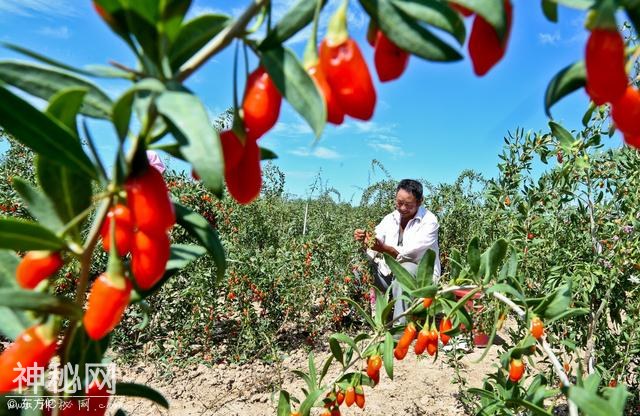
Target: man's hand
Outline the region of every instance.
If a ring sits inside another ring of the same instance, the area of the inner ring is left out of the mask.
[[[355,231],[354,229],[354,239],[357,241],[363,242],[365,241],[366,233],[364,230],[360,229],[356,229]]]

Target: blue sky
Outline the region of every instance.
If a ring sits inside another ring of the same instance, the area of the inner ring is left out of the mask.
[[[454,63],[433,63],[412,57],[408,69],[400,80],[380,85],[375,75],[378,102],[373,119],[367,123],[349,119],[340,127],[328,125],[320,141],[313,147],[314,138],[306,124],[287,104],[283,105],[279,123],[261,141],[261,145],[275,151],[280,156],[276,163],[286,174],[286,187],[289,192],[302,196],[307,195],[309,186],[320,170],[327,185],[337,189],[345,200],[358,197],[360,188],[368,184],[372,159],[380,160],[394,178],[421,177],[435,183],[453,181],[462,170],[470,168],[489,176],[496,176],[498,159],[505,134],[519,127],[534,131],[547,131],[547,120],[543,107],[544,91],[549,80],[563,67],[582,57],[587,34],[583,26],[584,12],[560,7],[559,23],[553,24],[544,18],[538,1],[514,0],[514,24],[506,57],[483,78],[474,76],[469,59]],[[106,64],[109,59],[129,65],[135,65],[132,54],[94,13],[89,1],[71,0],[0,0],[0,40],[16,43],[72,65]],[[233,52],[231,48],[217,56],[187,81],[187,86],[199,95],[213,117],[232,104],[231,68]],[[555,106],[553,116],[569,128],[579,128],[581,117],[588,105],[587,95],[579,91]],[[372,49],[364,40],[368,18],[356,1],[352,1],[349,19],[350,33],[359,43],[372,71]],[[189,16],[210,12],[219,12],[238,15],[250,0],[194,0]],[[109,160],[115,141],[111,127],[103,122],[91,122],[101,152]],[[128,83],[97,80],[108,94],[114,99],[127,88]],[[304,31],[287,44],[301,56],[308,32]],[[276,20],[295,1],[291,0],[273,0]],[[321,27],[324,32],[328,15],[336,6],[338,0],[330,0]],[[1,50],[0,59],[19,57],[7,50]],[[617,135],[608,142],[618,147],[622,142]],[[184,165],[171,161],[170,167],[182,169]],[[383,179],[379,171],[372,179]],[[251,65],[255,66],[257,61],[254,56]]]

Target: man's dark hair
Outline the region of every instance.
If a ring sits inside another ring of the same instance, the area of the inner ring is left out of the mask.
[[[410,179],[402,179],[399,183],[396,189],[396,193],[401,189],[407,192],[410,192],[415,197],[417,201],[421,201],[423,197],[423,187],[418,181]]]

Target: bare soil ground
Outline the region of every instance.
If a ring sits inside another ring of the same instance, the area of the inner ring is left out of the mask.
[[[278,396],[277,390],[281,379],[285,389],[300,398],[304,381],[291,373],[292,369],[306,371],[308,359],[306,352],[298,349],[289,355],[278,365],[269,365],[259,362],[239,366],[222,364],[211,367],[201,365],[196,368],[178,371],[174,377],[168,379],[155,375],[153,363],[139,364],[130,368],[118,367],[120,380],[146,384],[162,392],[172,405],[168,412],[147,400],[119,397],[112,401],[109,409],[113,414],[119,407],[134,415],[213,415],[217,416],[248,415],[276,415]],[[464,410],[457,399],[458,385],[451,383],[455,371],[446,364],[444,354],[435,361],[431,358],[417,358],[411,349],[406,358],[394,365],[394,380],[390,380],[382,370],[380,384],[374,388],[365,388],[366,405],[363,411],[355,406],[347,408],[343,405],[341,409],[343,415],[465,415]],[[494,371],[493,365],[498,362],[497,355],[498,347],[494,346],[486,358],[480,363],[471,363],[482,355],[483,349],[478,348],[464,356],[462,372],[470,387],[480,387],[485,375]],[[316,351],[316,363],[327,358],[328,352]],[[319,414],[321,409],[315,409],[312,414]]]

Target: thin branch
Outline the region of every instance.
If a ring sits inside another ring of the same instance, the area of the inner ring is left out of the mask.
[[[251,20],[269,0],[255,0],[234,23],[226,27],[212,39],[199,51],[180,67],[179,72],[176,77],[178,81],[182,82],[218,52],[226,47],[232,40],[240,35],[244,32],[247,25]]]
[[[569,379],[557,357],[546,340],[546,335],[544,335],[541,340],[542,347],[545,352],[551,361],[555,372],[563,384],[567,388],[571,386]],[[521,318],[525,318],[526,312],[512,301],[504,295],[498,292],[493,292],[492,295],[497,299],[501,301],[511,308]],[[577,407],[574,402],[569,399],[567,394],[567,398],[569,405],[569,412],[571,416],[578,416],[578,412]]]

